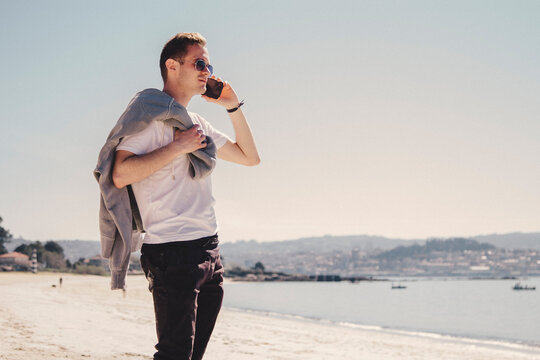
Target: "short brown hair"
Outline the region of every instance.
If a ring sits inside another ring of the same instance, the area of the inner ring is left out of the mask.
[[[183,59],[187,52],[189,46],[194,44],[198,44],[202,46],[206,46],[206,40],[203,36],[198,33],[178,33],[169,40],[165,45],[161,53],[160,60],[160,65],[161,75],[164,82],[167,80],[167,69],[165,63],[168,59],[173,59],[179,61]]]

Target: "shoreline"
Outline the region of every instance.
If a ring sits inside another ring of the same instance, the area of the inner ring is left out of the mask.
[[[540,349],[539,328],[534,316],[538,309],[537,296],[534,291],[525,294],[512,290],[515,281],[511,279],[486,280],[481,284],[475,284],[476,279],[463,279],[432,278],[428,279],[408,279],[403,281],[403,285],[407,285],[408,290],[400,291],[390,291],[390,285],[378,284],[364,284],[363,288],[356,285],[323,282],[311,285],[280,283],[255,284],[251,282],[233,282],[234,286],[229,287],[231,296],[225,304],[237,308],[258,312],[316,320],[353,327],[381,329],[398,332],[420,334],[426,336],[439,336],[484,342],[488,344],[497,344],[522,346],[534,349]],[[341,298],[337,302],[343,306],[326,307],[325,303],[333,301],[332,297],[326,294],[338,294]],[[510,307],[504,310],[503,302],[491,297],[500,295]],[[540,277],[529,277],[530,284],[538,286]],[[266,294],[264,301],[259,303],[255,294],[260,292]],[[280,292],[286,293],[287,302],[280,302]],[[377,307],[379,299],[385,304]],[[505,314],[497,314],[498,308]]]
[[[440,339],[445,341],[458,343],[477,344],[482,346],[495,347],[506,349],[515,349],[522,350],[526,352],[533,352],[540,351],[540,344],[533,344],[521,341],[509,339],[485,338],[433,332],[409,329],[403,329],[374,325],[359,324],[351,322],[335,321],[323,318],[307,317],[298,315],[251,309],[247,309],[225,306],[223,308],[233,312],[245,312],[260,316],[265,316],[278,319],[287,319],[311,323],[319,323],[325,325],[363,330],[364,331],[372,331],[390,334],[395,334],[413,337],[420,337],[428,339]]]
[[[156,336],[152,301],[145,277],[129,277],[127,292],[109,290],[109,277],[63,273],[20,274],[0,273],[0,311],[4,315],[0,320],[0,330],[4,335],[0,356],[1,360],[41,360],[57,358],[105,360],[113,358],[119,360],[151,359]],[[429,360],[436,358],[448,360],[517,360],[540,359],[540,348],[425,333],[412,332],[378,327],[311,319],[297,316],[224,307],[220,314],[204,359],[239,360],[289,360],[293,359],[318,360],[333,358],[362,358],[378,360],[418,359]],[[57,286],[60,275],[63,279],[62,287]]]

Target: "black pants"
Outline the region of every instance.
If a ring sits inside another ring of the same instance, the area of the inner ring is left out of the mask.
[[[198,360],[202,358],[214,327],[223,300],[223,268],[219,256],[218,237],[214,236],[191,241],[183,241],[161,244],[144,244],[141,250],[141,264],[149,283],[149,289],[153,295],[158,342],[156,346],[157,351],[154,355],[154,360]]]

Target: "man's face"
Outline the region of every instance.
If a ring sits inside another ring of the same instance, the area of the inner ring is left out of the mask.
[[[207,64],[209,64],[209,56],[206,48],[198,44],[192,44],[188,49],[187,53],[179,67],[179,70],[175,79],[179,88],[188,95],[192,96],[202,94],[206,91],[206,83],[210,73],[207,67],[201,71],[197,70],[194,64],[198,59],[202,59]]]

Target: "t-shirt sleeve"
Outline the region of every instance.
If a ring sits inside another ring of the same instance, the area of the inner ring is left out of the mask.
[[[214,128],[211,124],[198,114],[192,113],[189,115],[193,115],[194,120],[198,121],[205,135],[211,137],[215,144],[217,149],[221,148],[228,141],[232,141],[229,136],[218,130]]]
[[[156,139],[157,133],[157,121],[153,121],[144,129],[136,134],[127,136],[122,139],[116,150],[123,150],[128,151],[137,155],[143,155],[155,150]]]

